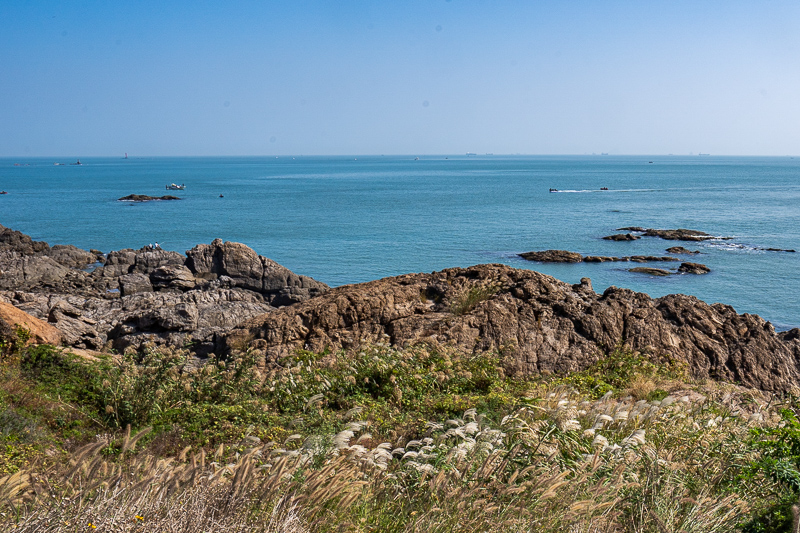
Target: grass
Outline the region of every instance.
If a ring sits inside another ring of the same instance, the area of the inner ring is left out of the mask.
[[[800,428],[797,400],[771,397],[730,385],[690,382],[680,365],[617,349],[587,371],[560,378],[510,378],[500,354],[465,354],[449,348],[418,346],[400,350],[377,344],[354,353],[300,351],[277,367],[265,369],[249,351],[196,368],[184,352],[150,353],[87,361],[49,347],[19,348],[6,354],[0,363],[0,525],[8,531],[202,531],[215,532],[410,531],[440,532],[495,531],[649,532],[792,531],[792,507],[800,495]]]

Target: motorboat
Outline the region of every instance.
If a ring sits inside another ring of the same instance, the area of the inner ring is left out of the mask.
[[[559,192],[558,189],[552,188],[550,188],[549,191],[550,193]]]
[[[185,184],[178,185],[174,183],[170,183],[172,184],[166,186],[166,190],[184,190],[185,188]]]

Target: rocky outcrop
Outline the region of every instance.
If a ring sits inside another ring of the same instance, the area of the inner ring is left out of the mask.
[[[263,294],[271,304],[278,306],[290,305],[321,294],[328,286],[308,277],[295,274],[288,269],[269,259],[258,255],[250,248],[240,243],[224,242],[220,239],[216,239],[209,245],[201,244],[188,251],[186,265],[196,278],[212,280],[222,276],[228,278],[233,286],[242,288]]]
[[[697,274],[699,275],[708,273],[712,270],[706,266],[702,264],[690,262],[683,262],[678,269],[678,272],[682,273]]]
[[[267,362],[275,361],[299,348],[314,350],[352,348],[367,343],[382,342],[400,346],[423,342],[452,344],[471,352],[498,350],[507,357],[508,370],[524,374],[565,373],[587,368],[620,343],[658,358],[665,356],[685,362],[693,377],[720,379],[771,391],[790,391],[800,380],[800,329],[777,335],[771,325],[756,315],[738,315],[733,308],[720,304],[709,305],[691,296],[672,295],[652,300],[647,294],[611,287],[601,295],[594,293],[588,280],[572,286],[540,273],[497,265],[481,265],[464,269],[450,269],[430,274],[413,274],[332,289],[317,298],[251,319],[224,339],[228,350],[247,345],[261,350]],[[456,304],[480,287],[496,288],[464,314],[453,314]]]
[[[31,237],[20,232],[0,225],[0,251],[14,251],[22,254],[29,255],[49,250],[49,246],[46,242],[40,241],[33,241]]]
[[[271,310],[275,307],[305,300],[326,290],[328,286],[305,276],[299,276],[241,244],[218,241],[190,249],[188,258],[176,252],[149,248],[112,251],[105,257],[99,252],[86,252],[75,247],[33,242],[28,236],[0,226],[0,301],[12,304],[40,319],[50,322],[62,332],[64,343],[76,348],[125,350],[164,345],[176,347],[191,346],[197,353],[209,353],[216,345],[218,336],[243,321]],[[90,272],[83,268],[100,260],[103,264]]]
[[[95,350],[115,349],[120,352],[130,349],[140,350],[149,347],[167,346],[176,347],[191,347],[196,354],[205,355],[215,350],[220,336],[246,320],[273,310],[260,295],[240,289],[216,289],[181,292],[142,292],[115,299],[33,293],[0,293],[0,301],[4,300],[34,317],[49,323],[61,332],[64,344],[74,347]]]

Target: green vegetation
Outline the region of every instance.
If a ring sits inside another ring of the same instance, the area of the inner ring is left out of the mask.
[[[462,293],[451,305],[451,313],[457,316],[465,315],[475,308],[479,303],[487,300],[499,292],[500,288],[499,284],[480,284],[472,287]]]
[[[558,378],[523,378],[506,375],[504,358],[496,353],[466,354],[449,348],[418,346],[400,350],[377,344],[354,353],[301,351],[270,366],[253,350],[199,364],[184,352],[152,352],[87,360],[47,346],[29,347],[12,342],[0,364],[0,527],[17,531],[261,531],[446,532],[499,531],[653,532],[793,531],[793,506],[800,495],[800,424],[796,399],[777,399],[730,385],[689,382],[682,366],[618,348],[584,371]],[[464,297],[475,305],[488,295]]]

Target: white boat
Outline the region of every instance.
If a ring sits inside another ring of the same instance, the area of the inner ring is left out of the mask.
[[[172,184],[166,186],[166,190],[184,190],[185,188],[185,184],[178,185],[174,183],[170,183]]]

